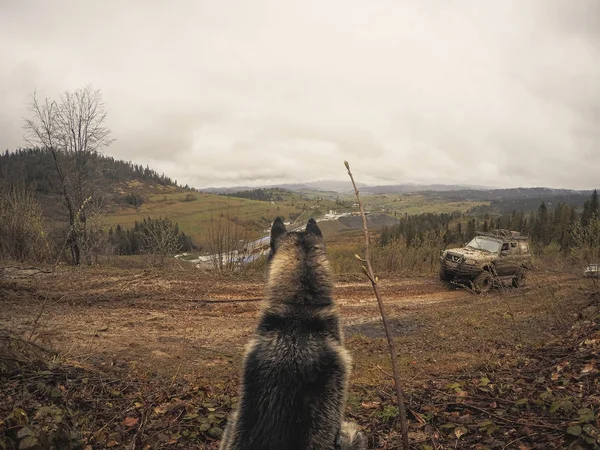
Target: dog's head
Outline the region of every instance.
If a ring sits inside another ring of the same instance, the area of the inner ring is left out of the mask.
[[[271,283],[294,285],[299,284],[315,286],[329,286],[330,268],[326,255],[324,242],[322,233],[314,219],[308,220],[304,231],[288,232],[281,218],[278,217],[274,222],[271,229],[271,234],[269,260],[269,278]]]
[[[313,248],[315,244],[319,244],[324,245],[322,233],[313,217],[307,223],[305,231],[295,232],[288,232],[281,217],[277,217],[272,225],[271,231],[269,261],[283,248],[284,250],[293,247],[301,247],[307,255]]]

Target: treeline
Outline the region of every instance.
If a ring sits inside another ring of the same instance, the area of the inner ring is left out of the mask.
[[[230,193],[225,193],[219,194],[233,197],[242,198],[261,201],[283,201],[284,199],[282,195],[287,192],[285,189],[279,188],[269,188],[267,189],[259,188],[257,189],[241,191]]]
[[[470,189],[441,192],[432,192],[433,195],[452,201],[487,201],[491,199],[511,201],[532,201],[536,203],[536,208],[543,201],[556,203],[560,202],[577,204],[579,201],[583,202],[583,199],[591,194],[591,191],[579,191],[568,189],[538,188],[519,188],[497,189],[486,190],[482,189]]]
[[[48,150],[36,148],[29,148],[25,149],[19,149],[13,152],[6,151],[0,155],[0,180],[9,183],[19,183],[34,187],[37,192],[48,194],[59,192],[60,188],[60,182],[54,164],[52,153]],[[177,186],[177,181],[148,167],[120,160],[93,151],[85,155],[87,167],[95,172],[100,183],[111,184],[115,182],[125,182],[133,179],[160,184],[166,186]],[[66,157],[63,153],[62,157]]]
[[[568,252],[574,244],[573,230],[577,227],[586,227],[592,220],[600,215],[600,209],[597,190],[584,202],[582,211],[578,212],[575,206],[559,202],[552,210],[543,201],[536,210],[528,213],[520,211],[494,216],[487,214],[474,217],[456,212],[449,214],[434,214],[430,213],[411,216],[406,215],[399,218],[398,224],[391,227],[383,228],[379,238],[379,245],[384,246],[399,240],[405,243],[406,247],[418,247],[428,240],[440,240],[444,245],[453,244],[463,245],[474,237],[477,231],[487,232],[496,229],[508,229],[520,232],[529,236],[535,245],[544,246],[554,242],[559,246],[561,251]]]
[[[463,216],[460,212],[437,214],[427,213],[416,215],[410,215],[406,214],[399,218],[399,222],[395,225],[383,228],[379,240],[379,244],[384,246],[402,237],[407,246],[419,246],[424,240],[427,234],[432,232],[437,236],[444,239],[444,243],[454,242],[460,238],[453,235],[449,225]],[[462,237],[462,226],[459,221],[458,231]]]
[[[198,249],[194,244],[191,238],[181,231],[177,223],[165,218],[144,218],[142,222],[135,221],[134,227],[130,229],[119,226],[111,227],[108,231],[108,240],[116,255],[137,255],[148,252],[163,254],[170,254],[180,252],[187,252]]]
[[[469,214],[473,215],[492,214],[510,214],[514,211],[519,212],[528,212],[537,209],[543,201],[549,209],[553,209],[557,207],[561,204],[568,204],[580,209],[589,196],[579,193],[573,193],[571,194],[559,194],[543,197],[538,196],[523,198],[501,198],[491,200],[489,205],[482,205],[471,208]]]

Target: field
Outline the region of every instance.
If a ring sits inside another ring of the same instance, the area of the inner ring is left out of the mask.
[[[168,217],[178,224],[181,230],[190,236],[196,243],[202,243],[210,221],[226,215],[237,220],[248,228],[251,232],[258,233],[269,226],[275,216],[282,216],[288,220],[291,215],[297,216],[302,213],[305,207],[320,211],[321,215],[334,203],[311,201],[307,206],[300,196],[288,195],[282,201],[275,203],[189,191],[171,186],[149,185],[141,183],[132,182],[120,188],[120,195],[133,194],[139,194],[144,200],[141,206],[137,207],[121,204],[115,204],[109,207],[101,220],[109,227],[119,225],[131,229],[136,221],[140,222],[144,217]]]
[[[153,185],[135,181],[116,187],[117,195],[123,197],[129,194],[137,194],[145,200],[139,207],[119,203],[111,203],[106,207],[101,221],[108,227],[119,225],[129,228],[146,217],[166,216],[178,223],[179,228],[199,244],[204,243],[210,220],[225,216],[237,221],[252,233],[252,237],[258,237],[264,229],[268,228],[275,217],[282,216],[286,221],[303,214],[302,218],[321,217],[330,210],[341,212],[358,211],[354,205],[354,197],[330,192],[308,191],[297,192],[285,191],[279,193],[281,200],[272,202],[252,200],[228,196],[195,192],[172,186]],[[431,212],[440,213],[449,213],[455,211],[467,212],[472,207],[490,204],[482,201],[455,201],[451,202],[433,195],[415,194],[374,194],[365,196],[364,201],[366,209],[372,212],[383,212],[391,216]]]
[[[458,211],[465,213],[472,208],[477,206],[488,205],[490,201],[450,201],[433,193],[427,194],[376,194],[364,195],[363,202],[373,210],[378,210],[382,209],[391,214],[410,214],[408,215],[427,213],[433,213],[437,214]]]
[[[40,409],[47,401],[61,408],[61,423],[69,423],[88,448],[214,448],[237,392],[244,346],[255,326],[260,310],[264,281],[262,272],[226,276],[188,270],[85,269],[63,268],[53,273],[5,269],[0,280],[0,329],[10,329],[25,340],[52,350],[51,363],[30,373],[23,370],[6,385],[4,409],[0,410],[8,427],[18,406],[29,418],[29,428],[41,427]],[[528,288],[497,291],[481,297],[457,287],[446,286],[434,277],[382,277],[381,286],[397,345],[409,409],[411,440],[417,448],[471,448],[477,443],[503,448],[554,448],[577,438],[564,432],[585,408],[597,409],[599,398],[585,396],[599,386],[596,363],[561,347],[547,347],[572,334],[571,325],[581,318],[588,320],[598,314],[597,298],[589,297],[589,286],[576,275],[541,271],[531,278]],[[354,359],[348,414],[360,423],[369,436],[369,448],[393,449],[399,445],[389,372],[389,357],[376,305],[364,278],[345,275],[337,277],[335,297],[341,313],[347,345]],[[572,406],[541,414],[538,396],[548,388],[553,393],[548,405],[560,398],[567,398]],[[594,327],[585,336],[588,341],[598,334]],[[541,377],[547,384],[522,381]],[[539,356],[540,352],[553,352],[546,361]],[[568,373],[578,377],[565,382]],[[594,425],[595,418],[581,423]]]

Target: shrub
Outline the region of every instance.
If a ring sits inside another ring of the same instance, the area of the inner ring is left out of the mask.
[[[0,256],[20,261],[30,261],[39,262],[44,260],[50,256],[50,248],[44,228],[41,206],[34,196],[33,192],[22,186],[16,185],[6,186],[0,186]]]

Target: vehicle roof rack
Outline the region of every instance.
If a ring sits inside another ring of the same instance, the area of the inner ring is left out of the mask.
[[[512,231],[507,229],[497,229],[489,232],[485,232],[481,231],[476,232],[477,235],[498,238],[516,240],[524,240],[529,239],[525,236],[521,235],[521,233],[516,231]]]

